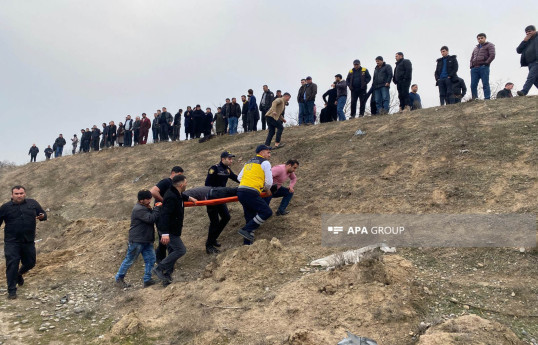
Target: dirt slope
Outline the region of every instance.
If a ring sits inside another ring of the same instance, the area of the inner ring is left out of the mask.
[[[229,150],[238,156],[232,170],[238,173],[267,133],[261,132],[218,138],[202,144],[195,142],[163,143],[132,148],[117,148],[26,165],[0,172],[0,189],[8,201],[10,186],[20,183],[28,187],[28,195],[49,209],[49,221],[38,225],[38,263],[19,292],[21,298],[13,303],[0,299],[1,342],[29,344],[76,344],[101,343],[166,344],[335,344],[345,336],[345,330],[377,340],[379,344],[431,344],[420,337],[463,314],[475,314],[506,326],[491,326],[491,332],[499,331],[498,344],[513,344],[515,338],[527,344],[538,337],[538,255],[535,250],[501,249],[399,249],[397,255],[376,255],[362,264],[323,271],[304,269],[311,260],[336,252],[321,246],[321,213],[538,213],[538,97],[527,97],[426,109],[409,114],[367,118],[317,126],[285,128],[283,139],[287,146],[273,153],[272,165],[294,158],[300,160],[299,179],[288,217],[272,217],[258,233],[254,247],[243,247],[236,231],[244,222],[239,204],[230,204],[232,220],[221,236],[224,252],[212,257],[203,251],[208,222],[205,208],[187,209],[183,238],[187,246],[187,255],[178,262],[172,286],[141,289],[142,261],[137,262],[126,277],[135,287],[121,292],[113,287],[113,277],[125,253],[130,214],[138,190],[151,187],[175,165],[183,166],[190,186],[202,186],[209,166],[217,162],[221,151]],[[353,136],[359,127],[367,135]],[[433,326],[427,332],[420,323]]]

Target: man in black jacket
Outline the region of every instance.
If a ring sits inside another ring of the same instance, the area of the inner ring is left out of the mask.
[[[59,134],[59,136],[55,141],[56,148],[55,153],[55,158],[60,157],[62,156],[63,150],[64,145],[65,147],[66,142],[62,134]]]
[[[244,132],[244,133],[248,132],[248,111],[249,103],[245,95],[242,95],[241,98],[243,104],[242,106],[241,115],[242,121],[242,125]]]
[[[171,276],[173,272],[176,261],[186,253],[186,249],[181,239],[184,216],[184,201],[190,201],[196,203],[197,199],[181,194],[186,190],[187,181],[185,175],[176,175],[172,180],[172,185],[168,191],[164,195],[162,210],[159,219],[159,233],[161,237],[160,243],[167,246],[169,254],[151,271],[163,282],[163,286],[171,283]]]
[[[521,54],[521,67],[528,66],[529,72],[527,79],[522,89],[516,93],[520,96],[523,96],[527,95],[533,85],[538,88],[538,37],[536,29],[534,25],[529,25],[525,29],[526,34],[523,40],[517,48],[516,50],[518,54]]]
[[[158,221],[161,203],[159,202],[154,205],[156,206],[153,210],[150,205],[152,197],[151,191],[146,190],[142,190],[138,192],[138,201],[132,210],[131,221],[128,238],[128,247],[126,256],[119,269],[115,277],[116,285],[121,288],[126,288],[131,286],[123,280],[128,270],[141,253],[145,264],[145,272],[143,278],[143,286],[146,287],[153,285],[155,283],[151,277],[151,271],[155,263],[155,252],[153,248],[153,244],[155,239],[154,232],[154,222]]]
[[[30,162],[36,162],[36,158],[38,153],[39,153],[39,149],[36,145],[35,142],[30,149],[29,152],[29,156],[30,154],[31,158]]]
[[[261,114],[262,130],[266,130],[266,120],[265,116],[267,112],[271,107],[273,101],[275,97],[274,96],[273,92],[270,91],[267,85],[263,85],[263,92],[262,96],[260,100],[259,109],[261,112]]]
[[[466,85],[463,79],[457,76],[453,78],[451,78],[452,82],[452,88],[454,95],[454,102],[455,104],[460,103],[465,96],[467,91]]]
[[[435,72],[436,85],[439,87],[440,103],[442,105],[455,103],[454,93],[452,87],[452,83],[451,79],[457,77],[458,67],[458,63],[456,55],[449,55],[449,50],[447,46],[443,46],[441,49],[441,53],[442,57],[437,60],[437,64]]]
[[[337,120],[337,108],[335,103],[337,99],[337,91],[335,87],[335,84],[331,84],[331,88],[322,95],[322,98],[326,105],[325,110],[323,121],[320,114],[320,122],[332,122]]]
[[[509,82],[505,84],[505,88],[497,93],[496,97],[497,99],[504,98],[513,98],[512,91],[511,91],[514,85],[513,83]]]
[[[23,275],[35,266],[36,260],[35,238],[36,228],[36,220],[43,221],[47,219],[46,213],[37,201],[32,199],[26,199],[26,191],[23,186],[17,185],[12,188],[12,193],[11,200],[0,207],[0,227],[5,221],[4,236],[4,250],[6,261],[6,273],[8,289],[8,299],[13,299],[17,298],[17,285],[22,286],[24,283]]]
[[[210,222],[206,244],[206,251],[208,254],[215,253],[219,253],[218,247],[222,246],[217,240],[223,230],[231,218],[226,204],[220,204],[222,205],[207,206],[207,212]],[[228,179],[230,179],[238,183],[237,175],[233,173],[230,167],[232,164],[234,155],[227,151],[221,153],[221,158],[219,163],[210,167],[206,177],[205,186],[214,187],[226,187]]]
[[[100,144],[100,148],[102,149],[106,147],[106,144],[108,136],[109,127],[106,123],[102,123],[102,136]]]
[[[375,99],[377,111],[380,114],[388,114],[390,110],[390,95],[389,90],[391,81],[393,76],[392,71],[392,67],[384,62],[383,57],[379,56],[376,59],[376,67],[374,71],[373,81],[372,83],[373,95]]]
[[[163,142],[167,142],[169,139],[169,132],[168,115],[169,113],[167,112],[165,107],[163,107],[163,112],[160,111],[162,110],[157,110],[159,121],[160,137],[160,141]]]
[[[192,114],[194,129],[194,138],[200,138],[202,133],[204,132],[205,118],[205,113],[201,110],[201,106],[200,105],[196,105],[195,109]]]
[[[99,151],[100,138],[101,132],[97,127],[95,124],[92,129],[91,135],[91,139],[92,147],[93,151]]]
[[[139,144],[140,140],[141,120],[139,116],[138,116],[137,116],[133,124],[133,146],[135,146]]]
[[[176,114],[175,113],[173,124],[173,135],[172,139],[173,141],[177,141],[181,138],[180,137],[181,119],[183,112],[182,108],[181,110],[180,108]]]
[[[356,59],[353,63],[354,66],[349,72],[346,79],[347,86],[348,86],[351,92],[351,118],[354,118],[356,115],[357,99],[360,103],[359,117],[364,116],[367,98],[366,96],[367,92],[367,85],[371,80],[371,76],[366,68],[362,67],[361,66],[360,60]],[[328,106],[332,106],[330,102],[328,102]]]
[[[48,146],[44,151],[46,158],[46,160],[50,160],[51,156],[53,152],[53,151],[49,144]]]
[[[396,65],[394,71],[393,81],[397,86],[398,95],[400,103],[400,112],[406,111],[410,111],[410,107],[409,90],[411,84],[412,76],[412,65],[410,60],[404,58],[404,54],[401,52],[397,52],[395,56],[396,61]]]
[[[233,97],[231,103],[226,103],[224,109],[225,116],[228,120],[228,131],[229,135],[233,135],[237,133],[237,130],[238,120],[241,116],[242,112],[241,111],[241,107],[237,102],[235,97]]]

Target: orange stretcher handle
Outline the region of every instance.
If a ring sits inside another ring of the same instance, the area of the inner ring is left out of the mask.
[[[235,196],[234,197],[222,198],[218,199],[206,200],[202,200],[198,201],[195,205],[193,202],[184,202],[184,207],[204,206],[217,205],[223,204],[231,202],[237,202],[239,197]],[[260,194],[262,198],[267,196],[267,193],[264,192]]]

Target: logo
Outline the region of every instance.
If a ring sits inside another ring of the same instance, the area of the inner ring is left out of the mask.
[[[343,232],[343,228],[342,226],[334,227],[329,226],[328,229],[329,232],[331,232],[336,235],[341,232]]]

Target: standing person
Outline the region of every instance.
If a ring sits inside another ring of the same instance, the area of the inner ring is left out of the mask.
[[[209,108],[206,108],[206,112],[204,116],[204,123],[203,128],[204,138],[211,136],[212,131],[213,127],[213,121],[214,117],[211,111],[211,108],[207,107]]]
[[[183,174],[183,169],[179,166],[174,166],[170,173],[170,177],[161,180],[154,186],[150,190],[150,191],[156,202],[162,202],[165,194],[172,185],[172,180],[175,176]],[[159,263],[166,255],[166,246],[159,242],[159,244],[155,251],[156,253],[156,259]],[[157,222],[157,227],[159,226]],[[160,234],[159,239],[160,241]]]
[[[44,151],[46,158],[47,161],[50,160],[51,156],[53,152],[53,151],[49,144],[48,146]]]
[[[31,161],[36,162],[36,158],[38,153],[39,153],[39,149],[36,145],[35,143],[34,143],[29,150],[28,156],[29,154],[31,157],[30,163]]]
[[[155,238],[154,222],[155,224],[159,217],[161,203],[156,203],[154,210],[150,205],[152,197],[151,191],[146,190],[142,190],[138,192],[138,201],[133,208],[131,216],[131,220],[128,238],[128,246],[126,256],[121,265],[115,277],[116,286],[123,288],[131,287],[123,280],[128,270],[141,253],[145,264],[145,272],[143,278],[143,284],[144,288],[156,284],[151,276],[151,272],[156,260],[153,245]]]
[[[346,78],[346,82],[351,92],[351,101],[350,105],[351,111],[351,118],[354,118],[356,115],[357,104],[357,100],[359,100],[360,106],[359,113],[359,117],[364,116],[367,98],[366,99],[367,89],[367,85],[371,80],[371,76],[369,72],[365,67],[361,67],[361,63],[359,59],[353,60],[353,68],[349,72]],[[328,103],[330,107],[330,102],[328,102]]]
[[[218,136],[223,135],[226,133],[226,125],[223,113],[221,107],[217,107],[217,112],[214,116],[213,121],[215,124],[215,129],[216,133]]]
[[[513,98],[512,91],[511,91],[514,85],[513,83],[509,82],[505,84],[505,88],[497,93],[496,97],[497,99],[504,98]]]
[[[71,137],[72,145],[72,154],[74,155],[76,152],[77,147],[79,142],[79,140],[76,134],[75,133],[72,139]],[[83,136],[84,131],[82,129],[81,132]],[[82,136],[81,137],[82,139]],[[81,148],[82,150],[82,147]],[[80,150],[79,151],[80,153]]]
[[[314,116],[316,115],[314,110],[315,106],[315,101],[317,93],[317,85],[312,82],[312,77],[308,76],[306,79],[304,94],[304,120],[305,124],[309,125],[310,124],[314,124],[315,120]]]
[[[521,54],[520,62],[522,67],[528,66],[529,72],[527,79],[522,89],[516,93],[520,96],[524,96],[528,94],[533,85],[538,88],[538,42],[536,28],[534,25],[530,25],[525,28],[526,35],[523,40],[517,48],[516,50],[518,54]]]
[[[101,132],[95,124],[92,129],[91,134],[92,150],[95,151],[99,151],[99,147],[100,139]]]
[[[381,56],[377,56],[376,59],[376,67],[374,73],[372,85],[373,89],[373,94],[375,101],[378,114],[388,114],[390,110],[390,93],[389,91],[390,85],[393,75],[391,66],[386,64]]]
[[[107,147],[114,147],[117,136],[117,128],[114,122],[115,121],[110,121],[109,126],[108,139],[107,143]]]
[[[194,134],[194,138],[200,138],[202,133],[204,132],[205,115],[203,111],[202,112],[201,107],[198,103],[198,105],[196,105],[195,109],[192,114],[193,122],[194,126],[193,130]]]
[[[248,101],[245,95],[242,95],[241,97],[242,103],[242,107],[241,114],[243,131],[244,133],[248,132]]]
[[[217,248],[221,246],[217,240],[225,227],[231,218],[226,204],[221,204],[219,205],[215,205],[207,206],[207,212],[210,222],[206,244],[206,251],[208,254],[221,252]],[[207,174],[205,182],[205,186],[212,187],[226,187],[228,179],[232,180],[239,183],[237,176],[230,168],[233,163],[234,155],[227,151],[221,152],[221,154],[219,163],[210,167]]]
[[[157,114],[159,126],[159,138],[160,142],[168,141],[169,137],[168,136],[168,129],[167,114],[162,113],[161,110],[157,110]],[[165,109],[164,106],[163,109]]]
[[[442,57],[437,60],[437,64],[435,72],[436,85],[439,87],[440,104],[445,106],[445,102],[448,104],[454,104],[455,102],[451,79],[457,76],[458,67],[458,63],[456,55],[449,55],[449,50],[447,46],[443,46],[441,49],[441,53]]]
[[[297,181],[295,173],[299,166],[299,162],[296,160],[288,160],[286,163],[272,167],[272,171],[273,185],[271,189],[272,195],[264,199],[269,205],[272,198],[282,198],[281,202],[276,213],[277,216],[282,216],[290,213],[286,209],[292,199],[294,192],[294,187]],[[288,188],[284,187],[283,185],[289,178],[290,183]]]
[[[305,95],[304,95],[306,87],[306,79],[301,79],[300,84],[301,82],[301,85],[298,92],[297,99],[298,104],[299,108],[298,119],[298,124],[301,125],[304,123],[305,119]]]
[[[8,299],[17,299],[17,285],[22,286],[24,283],[23,275],[35,266],[36,260],[35,238],[36,230],[36,220],[43,221],[47,220],[47,214],[36,200],[26,198],[26,192],[25,187],[17,185],[12,188],[11,200],[0,207],[0,227],[5,221],[4,234],[4,252],[6,260],[6,274],[8,290]]]
[[[86,128],[86,130],[81,130],[81,136],[80,140],[81,142],[79,152],[89,152],[90,147],[91,135],[89,128]]]
[[[107,123],[102,123],[102,136],[100,144],[100,148],[102,149],[106,147],[106,143],[108,136],[109,127],[105,124]]]
[[[457,76],[456,76],[452,78],[451,77],[452,83],[452,88],[454,96],[454,102],[455,104],[460,103],[466,94],[467,90],[466,85],[463,79]]]
[[[166,111],[166,108],[162,108],[165,109],[162,111],[166,113],[167,124],[168,126],[168,135],[169,139],[172,139],[173,137],[173,128],[174,116],[170,115],[172,114]]]
[[[133,126],[133,122],[134,122],[131,117],[131,115],[127,115],[126,118],[124,126],[124,146],[129,147],[133,146],[132,145]]]
[[[266,114],[269,109],[272,105],[272,103],[275,97],[274,96],[273,92],[270,91],[267,85],[263,85],[263,93],[260,102],[259,110],[260,108],[261,114],[262,130],[266,130]]]
[[[66,144],[66,142],[62,134],[59,134],[59,136],[55,141],[56,148],[55,153],[55,158],[60,157],[61,157],[63,152],[63,148]]]
[[[125,130],[122,122],[119,122],[117,130],[117,135],[116,133],[118,145],[121,147],[124,145]]]
[[[177,113],[174,115],[173,128],[173,135],[172,139],[173,141],[177,141],[180,140],[181,116],[182,118],[183,110],[181,109],[179,109]]]
[[[191,107],[187,105],[187,110],[186,110],[184,115],[185,119],[184,122],[185,126],[185,136],[186,136],[185,140],[189,140],[189,135],[191,140],[195,136],[193,135],[194,131],[193,124],[193,119],[192,114],[193,112]]]
[[[409,95],[410,102],[411,106],[411,110],[423,109],[422,108],[421,99],[419,94],[417,93],[418,91],[418,86],[417,84],[413,84],[411,87],[411,91]]]
[[[269,129],[267,137],[265,143],[266,146],[269,146],[271,142],[276,130],[275,149],[283,146],[284,145],[281,141],[281,137],[284,129],[283,125],[286,121],[283,114],[286,106],[289,102],[291,95],[287,92],[280,98],[276,98],[273,102],[269,110],[267,111],[266,116],[267,124]]]
[[[270,189],[273,183],[271,165],[268,159],[271,157],[271,147],[264,145],[259,145],[256,149],[256,156],[247,162],[239,174],[238,179],[240,182],[237,193],[238,198],[243,207],[246,224],[238,232],[244,239],[244,245],[250,245],[254,240],[254,231],[260,227],[264,222],[272,216],[272,211],[265,201],[261,197],[261,192],[265,191],[268,197],[272,195]]]
[[[139,116],[137,116],[134,122],[133,127],[133,145],[135,146],[139,144],[140,142],[140,134],[141,124],[141,120]]]
[[[183,194],[186,188],[187,182],[185,175],[176,175],[172,180],[172,185],[164,195],[162,209],[158,224],[158,230],[161,237],[160,243],[167,246],[169,254],[152,269],[152,273],[156,275],[161,280],[165,286],[171,283],[171,276],[173,272],[176,261],[186,253],[186,249],[181,239],[184,216],[184,202],[189,201],[196,203],[196,199]]]
[[[234,96],[231,103],[226,105],[227,109],[226,110],[226,114],[228,118],[229,128],[229,134],[232,135],[238,134],[237,133],[238,120],[240,116],[241,118],[241,108],[239,104],[237,102],[236,98]]]
[[[337,91],[335,87],[335,83],[331,84],[331,89],[330,89],[323,94],[322,97],[326,105],[325,110],[327,115],[325,120],[321,121],[321,114],[320,117],[320,122],[328,122],[336,121],[337,119]]]
[[[230,103],[231,105],[230,98],[226,98],[225,103],[221,108],[222,115],[223,117],[225,130],[225,134],[228,133],[229,119],[229,114],[227,113],[229,108]]]
[[[159,119],[160,120],[158,113],[154,113],[154,118],[152,122],[152,126],[153,142],[156,143],[159,141],[160,127]]]
[[[346,121],[346,116],[344,110],[346,104],[347,98],[347,85],[346,81],[342,80],[342,75],[338,73],[335,77],[335,86],[337,93],[335,104],[337,108],[338,121]]]
[[[490,87],[489,83],[490,65],[495,58],[495,45],[490,42],[486,42],[486,33],[479,33],[477,36],[478,43],[472,53],[470,61],[471,77],[471,92],[473,100],[478,98],[478,86],[479,80],[482,80],[482,84],[484,93],[484,99],[489,100],[491,95]]]
[[[412,64],[409,60],[404,58],[404,54],[401,52],[397,52],[395,56],[396,61],[396,65],[394,71],[393,81],[397,86],[398,95],[400,104],[400,112],[406,111],[410,111],[410,107],[409,90],[411,84],[412,76]]]
[[[140,125],[140,134],[139,141],[140,145],[143,145],[147,143],[149,134],[149,131],[151,127],[151,120],[147,117],[146,113],[142,113],[142,117]]]
[[[247,119],[248,125],[248,130],[251,131],[257,131],[257,125],[259,118],[259,112],[256,98],[253,94],[253,90],[249,88],[248,93],[249,100],[248,113]]]

